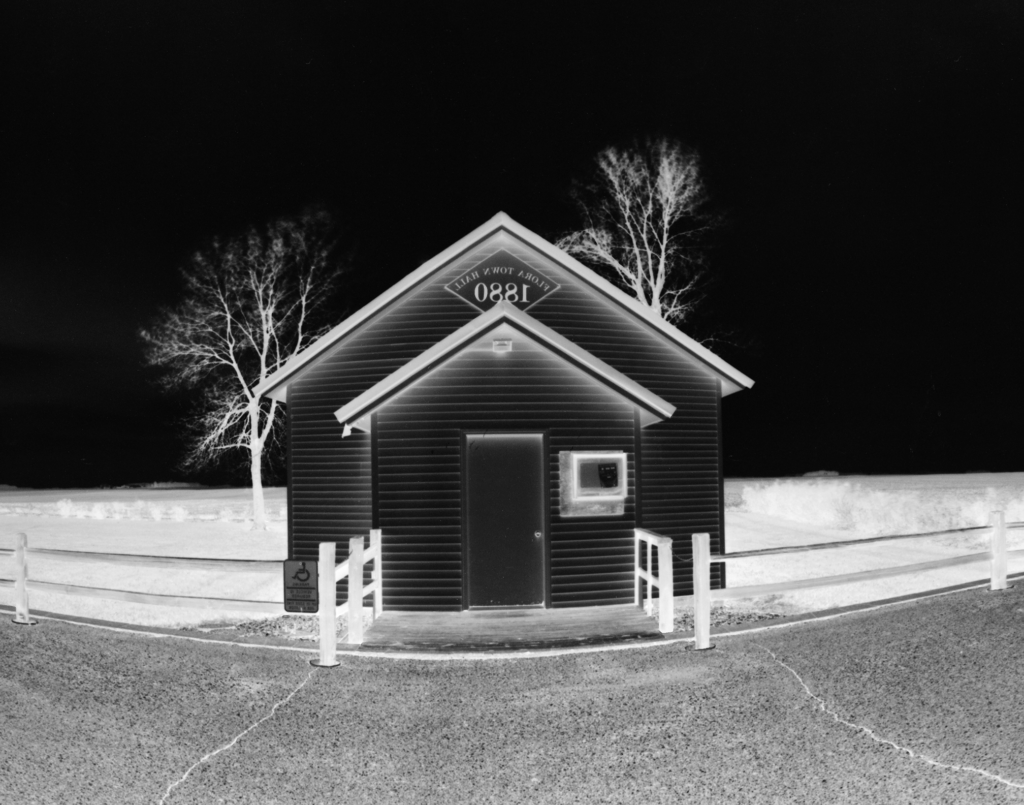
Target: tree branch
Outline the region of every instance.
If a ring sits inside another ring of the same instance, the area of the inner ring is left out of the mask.
[[[700,240],[712,224],[702,210],[706,200],[697,157],[669,140],[660,140],[626,151],[608,147],[597,156],[596,181],[575,196],[586,226],[559,238],[557,245],[574,256],[610,273],[610,277],[653,312],[671,322],[680,323],[690,316],[699,302],[694,283],[701,263]]]
[[[273,222],[263,229],[252,228],[237,238],[215,239],[207,250],[196,253],[182,271],[186,294],[178,307],[162,310],[153,326],[140,331],[147,364],[163,369],[161,384],[167,389],[200,389],[195,408],[186,423],[188,442],[184,464],[195,469],[253,447],[281,444],[275,433],[281,405],[276,401],[256,399],[251,390],[325,329],[314,322],[337,285],[343,270],[332,257],[335,241],[332,222],[325,213],[314,211],[295,218]],[[251,416],[256,416],[256,430],[248,427]]]

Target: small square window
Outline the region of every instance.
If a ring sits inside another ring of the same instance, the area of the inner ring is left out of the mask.
[[[575,499],[598,500],[616,500],[624,498],[626,494],[626,457],[624,453],[573,453],[573,495]]]
[[[629,481],[628,476],[627,453],[622,451],[559,451],[559,514],[563,517],[618,517],[624,515]]]

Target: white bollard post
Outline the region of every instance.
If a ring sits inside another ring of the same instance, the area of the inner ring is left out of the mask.
[[[670,540],[666,539],[659,543],[658,548],[659,576],[659,631],[663,633],[673,632],[674,626],[674,598],[672,544]]]
[[[990,523],[992,527],[991,550],[991,574],[990,591],[1007,590],[1007,541],[1004,512],[999,511],[990,513]]]
[[[319,546],[318,569],[319,624],[320,630],[320,655],[318,660],[311,661],[311,664],[323,667],[334,667],[340,664],[337,658],[336,593],[335,571],[336,563],[336,542],[321,542]]]
[[[27,549],[27,535],[20,531],[16,536],[15,559],[15,616],[11,622],[22,625],[33,625],[38,622],[30,617],[27,582],[28,582]]]
[[[706,650],[714,647],[710,642],[710,535],[706,533],[692,534],[694,605],[694,633],[695,639],[694,650]]]
[[[379,617],[383,610],[382,597],[382,533],[381,529],[372,529],[370,533],[371,539],[371,548],[376,548],[374,564],[372,575],[372,581],[376,583],[374,595],[374,618]]]
[[[362,644],[363,638],[362,610],[363,606],[363,563],[364,543],[362,537],[354,537],[349,540],[350,547],[348,589],[348,644]]]

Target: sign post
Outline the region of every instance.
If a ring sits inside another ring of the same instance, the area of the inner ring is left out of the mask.
[[[317,586],[318,572],[318,562],[307,560],[284,561],[284,607],[286,612],[307,613],[318,613],[318,590]]]

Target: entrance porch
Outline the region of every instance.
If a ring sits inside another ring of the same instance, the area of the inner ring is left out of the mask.
[[[338,650],[374,650],[435,652],[469,651],[496,651],[569,647],[665,639],[655,619],[633,604],[622,605],[550,609],[535,608],[482,610],[455,612],[383,612],[365,632],[362,646],[343,644],[338,646]]]

